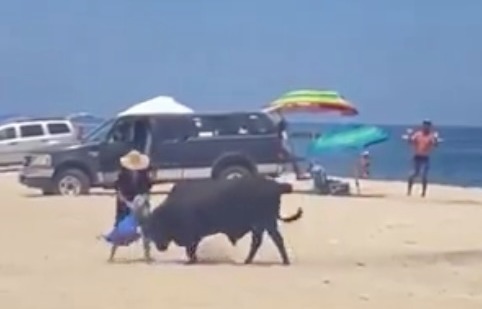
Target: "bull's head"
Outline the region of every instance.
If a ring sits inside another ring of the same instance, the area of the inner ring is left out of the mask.
[[[161,210],[164,209],[155,209],[153,213],[149,216],[145,223],[144,227],[144,232],[145,236],[153,242],[159,251],[165,251],[168,249],[169,245],[172,240],[170,229],[170,225],[169,218],[168,214]]]

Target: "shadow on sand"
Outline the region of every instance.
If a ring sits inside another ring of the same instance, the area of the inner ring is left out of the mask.
[[[447,264],[457,266],[465,266],[477,264],[482,264],[482,249],[480,250],[461,250],[434,252],[418,252],[406,254],[385,256],[370,256],[354,258],[349,256],[344,257],[330,258],[321,257],[318,259],[305,259],[295,261],[291,266],[314,267],[348,268],[383,267],[405,267],[409,266],[416,267],[420,267],[433,266],[437,264]],[[200,267],[215,266],[254,267],[264,267],[283,266],[281,262],[277,260],[269,261],[255,261],[248,265],[244,264],[242,260],[236,261],[228,257],[200,257],[198,262],[194,264],[187,263],[186,259],[181,258],[175,259],[159,259],[148,262],[141,258],[133,259],[125,259],[119,258],[108,264],[119,265],[136,265],[183,266],[196,266]]]
[[[455,265],[466,265],[472,263],[482,263],[482,249],[478,250],[459,250],[453,251],[431,252],[423,252],[408,254],[400,257],[408,262],[412,262],[424,264],[447,263]]]
[[[139,264],[154,265],[172,265],[195,266],[208,266],[225,265],[245,267],[262,267],[283,266],[279,261],[255,261],[251,264],[245,264],[242,262],[238,262],[232,259],[226,258],[199,258],[198,262],[194,264],[187,263],[187,261],[182,259],[170,260],[153,260],[148,262],[142,258],[135,259],[118,259],[108,263],[110,264],[125,265]]]
[[[472,200],[468,199],[448,200],[433,200],[433,199],[430,201],[444,204],[453,205],[455,204],[460,205],[464,205],[471,206],[473,205],[478,206],[482,206],[482,201]]]

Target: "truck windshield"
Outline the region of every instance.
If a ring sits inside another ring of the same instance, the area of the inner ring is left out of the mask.
[[[107,135],[111,129],[116,119],[115,118],[106,121],[100,125],[89,134],[85,137],[84,142],[87,143],[104,141],[105,140]]]

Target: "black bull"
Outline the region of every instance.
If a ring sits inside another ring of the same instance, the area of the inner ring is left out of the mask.
[[[262,242],[262,237],[265,230],[270,236],[277,248],[285,265],[290,263],[285,247],[283,238],[278,229],[278,219],[287,222],[295,221],[303,215],[301,207],[293,216],[282,218],[280,214],[281,195],[293,192],[290,184],[279,183],[273,180],[259,177],[233,179],[231,180],[202,180],[181,182],[175,185],[164,202],[151,213],[144,227],[146,236],[154,243],[159,251],[166,251],[171,241],[185,248],[189,263],[197,262],[196,252],[199,242],[206,236],[220,233],[225,234],[233,245],[248,232],[252,232],[252,240],[250,250],[245,263],[251,263]]]

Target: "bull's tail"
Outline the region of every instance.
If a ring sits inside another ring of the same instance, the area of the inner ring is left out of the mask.
[[[295,221],[301,218],[303,214],[303,212],[302,208],[298,208],[297,212],[294,214],[290,216],[286,217],[281,217],[281,215],[278,215],[278,219],[282,221],[287,223]]]
[[[303,210],[300,208],[298,208],[297,212],[294,214],[290,216],[282,218],[278,213],[278,219],[284,222],[292,222],[297,220],[301,218],[303,214]],[[283,194],[289,194],[293,192],[293,186],[289,183],[279,183],[280,193]]]

